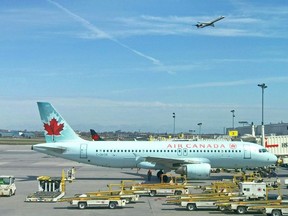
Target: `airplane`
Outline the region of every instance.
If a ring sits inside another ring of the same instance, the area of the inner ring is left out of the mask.
[[[103,140],[99,135],[94,129],[90,129],[90,131],[91,137],[93,141],[103,141]]]
[[[198,22],[195,26],[198,28],[203,28],[209,26],[215,27],[214,24],[215,22],[220,21],[220,20],[226,18],[223,16],[221,16],[209,22]]]
[[[92,165],[107,167],[122,168],[138,168],[160,170],[167,172],[173,170],[178,174],[185,175],[189,179],[209,179],[211,168],[250,168],[261,167],[276,164],[277,158],[274,154],[270,153],[263,147],[257,144],[247,142],[235,141],[175,141],[177,140],[164,141],[97,141],[97,145],[94,141],[89,141],[81,139],[49,102],[37,102],[40,115],[43,125],[46,143],[36,144],[32,146],[32,150],[53,156]]]

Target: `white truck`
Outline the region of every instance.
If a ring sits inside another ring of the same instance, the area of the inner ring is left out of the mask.
[[[0,196],[11,196],[16,194],[16,192],[15,177],[13,176],[0,176]]]
[[[257,199],[265,199],[267,194],[266,188],[267,186],[268,185],[264,182],[257,183],[255,182],[241,182],[240,181],[239,186],[241,193],[240,195],[244,196],[246,200]]]

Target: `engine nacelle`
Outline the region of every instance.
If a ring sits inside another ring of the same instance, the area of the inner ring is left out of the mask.
[[[199,164],[190,164],[184,165],[178,168],[175,172],[175,173],[183,175],[186,175],[187,179],[208,179],[210,176],[211,169],[211,165],[207,163],[203,163]]]

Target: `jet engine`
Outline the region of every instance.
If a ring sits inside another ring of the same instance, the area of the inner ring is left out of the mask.
[[[187,179],[207,179],[210,177],[211,165],[208,163],[202,163],[200,164],[190,164],[184,165],[178,168],[175,172],[175,173],[183,175],[186,175]]]

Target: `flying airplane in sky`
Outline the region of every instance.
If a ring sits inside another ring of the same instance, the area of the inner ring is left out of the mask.
[[[78,136],[51,104],[46,102],[38,102],[38,106],[42,123],[44,128],[46,143],[38,144],[32,146],[33,150],[50,155],[88,164],[106,167],[123,168],[139,168],[161,170],[162,168],[165,172],[173,170],[177,173],[186,175],[188,179],[202,179],[209,178],[211,168],[243,168],[262,167],[276,163],[277,157],[270,153],[263,147],[257,144],[235,141],[177,141],[173,140],[169,141],[96,141],[98,142],[84,140]]]
[[[203,28],[209,26],[215,27],[214,24],[215,22],[220,21],[220,20],[226,18],[223,16],[221,16],[209,22],[199,22],[194,26],[197,26],[197,28]]]

